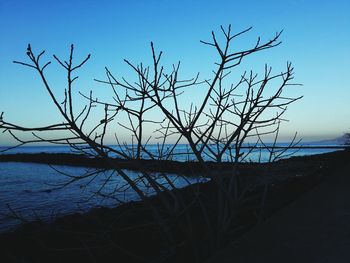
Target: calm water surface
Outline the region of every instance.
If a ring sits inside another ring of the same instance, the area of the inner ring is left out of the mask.
[[[101,206],[111,207],[127,201],[139,199],[137,194],[131,189],[125,187],[125,183],[120,177],[115,174],[111,176],[112,170],[99,174],[94,181],[86,180],[80,180],[61,188],[61,186],[68,181],[68,177],[62,174],[76,175],[82,175],[91,171],[87,168],[81,167],[57,166],[51,167],[45,164],[24,163],[12,162],[0,163],[0,231],[12,229],[16,227],[20,222],[14,215],[13,211],[17,214],[25,219],[30,220],[37,218],[49,220],[61,215],[74,212],[85,212],[94,207]],[[69,148],[65,147],[39,146],[33,146],[31,147],[24,147],[13,150],[9,153],[37,153],[42,152],[57,153],[70,152]],[[308,155],[328,152],[333,151],[330,149],[303,149],[293,155]],[[109,182],[104,186],[102,193],[107,194],[113,193],[114,199],[105,198],[95,194],[99,189],[106,178],[110,178]],[[176,186],[181,187],[186,186],[188,183],[185,179],[174,175],[170,175]],[[260,156],[266,160],[267,156],[267,152],[259,153],[250,154],[250,159],[255,160]],[[139,185],[147,194],[154,194],[143,181],[139,179]],[[139,178],[139,174],[131,171],[126,171],[131,178],[135,179]],[[190,158],[189,156],[177,155],[174,159],[184,161]],[[202,178],[188,178],[190,183],[194,183],[206,180]],[[187,151],[186,146],[182,146],[177,149],[178,154]],[[120,188],[120,192],[115,190]],[[163,181],[160,175],[160,181]]]

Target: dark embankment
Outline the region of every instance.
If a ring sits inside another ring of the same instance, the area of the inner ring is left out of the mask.
[[[49,153],[27,154],[22,154],[4,154],[0,155],[0,162],[28,162],[45,164],[58,165],[78,166],[107,169],[109,168],[113,169],[113,165],[114,165],[122,169],[128,169],[136,171],[159,172],[192,174],[190,173],[201,171],[201,166],[196,162],[184,162],[164,160],[151,160],[139,159],[141,160],[134,159],[126,160],[128,159],[110,158],[108,162],[103,159],[98,157],[94,158],[90,158],[86,156],[78,154],[60,153]],[[216,164],[212,163],[211,166]]]
[[[112,162],[107,162],[103,159],[98,157],[94,158],[90,158],[84,155],[65,153],[47,153],[23,154],[19,153],[17,154],[0,154],[0,162],[27,162],[44,164],[88,167],[106,169],[115,167],[137,171],[156,172],[177,173],[189,175],[196,175],[202,171],[202,166],[197,162],[187,162],[164,160],[147,160],[143,159],[139,160],[133,159],[128,160],[116,158],[111,158]],[[315,167],[314,166],[313,160],[322,159],[322,155],[312,155],[314,156],[295,157],[277,162],[270,168],[284,171],[284,173],[293,172],[294,169],[305,168],[310,164],[307,160],[311,160],[311,168]],[[266,165],[262,163],[243,163],[238,165],[243,169],[241,172],[247,174],[258,173],[254,175],[260,175]],[[221,172],[230,171],[232,168],[233,164],[229,162],[215,163],[217,162],[206,162],[207,167],[213,171],[220,169]]]
[[[190,207],[189,211],[191,218],[195,223],[191,230],[193,234],[189,236],[189,230],[186,226],[186,218],[183,214],[176,218],[170,218],[168,223],[176,235],[173,245],[173,251],[168,251],[169,243],[161,236],[159,227],[155,225],[148,207],[142,202],[132,202],[112,209],[102,208],[92,210],[85,214],[73,214],[62,217],[49,224],[41,222],[35,222],[23,225],[14,232],[0,234],[0,262],[108,262],[112,260],[118,262],[155,262],[161,256],[167,262],[194,262],[193,249],[190,241],[195,237],[200,253],[200,258],[205,259],[208,255],[210,241],[201,212],[201,207],[195,204]],[[272,166],[268,174],[276,177],[269,185],[265,214],[266,218],[294,200],[299,196],[321,182],[325,176],[331,176],[333,169],[341,163],[350,161],[350,151],[340,151],[327,154],[303,157],[298,157],[278,162]],[[259,212],[262,192],[262,187],[257,187],[248,192],[244,200],[237,205],[237,213],[231,232],[227,234],[225,242],[231,241],[244,233],[257,223],[257,216]],[[200,185],[192,185],[175,192],[183,197],[184,202],[192,202],[194,193],[202,198],[203,204],[208,210],[210,218],[215,222],[217,198],[216,188],[213,182]],[[241,183],[248,182],[263,172],[263,165],[250,164],[247,169],[242,166]],[[154,206],[160,207],[160,201],[159,196],[155,196],[150,199]]]

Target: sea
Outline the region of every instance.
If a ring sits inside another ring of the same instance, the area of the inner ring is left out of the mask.
[[[83,213],[97,207],[114,207],[123,203],[140,199],[137,195],[115,171],[102,171],[98,173],[91,168],[59,165],[52,166],[45,164],[18,162],[0,162],[0,232],[14,230],[20,223],[35,220],[51,221],[60,216],[72,213]],[[72,153],[71,148],[64,146],[27,146],[13,149],[6,152],[11,154],[20,153]],[[324,153],[338,150],[326,148],[304,148],[299,150],[293,149],[286,152],[281,158],[287,158],[291,156],[300,156]],[[174,174],[166,174],[173,184],[179,188],[195,183],[207,181],[207,178],[187,178]],[[140,173],[128,170],[124,170],[148,196],[155,193],[144,179]],[[194,157],[188,154],[189,150],[187,145],[178,145],[174,152],[172,159],[179,161],[193,161]],[[267,161],[270,153],[266,150],[260,150],[248,154],[245,161]],[[152,173],[151,175],[167,188],[172,188],[162,174]],[[77,180],[69,180],[75,176],[82,176],[91,174],[88,178]],[[326,144],[319,144],[308,143],[303,146],[331,146]],[[156,145],[151,145],[148,150],[155,152],[159,149]],[[288,144],[280,143],[275,146],[285,146]],[[227,154],[223,160],[230,159]],[[0,146],[0,151],[6,148]]]

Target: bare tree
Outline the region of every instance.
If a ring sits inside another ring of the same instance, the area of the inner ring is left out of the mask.
[[[261,78],[251,71],[242,73],[236,82],[230,81],[231,70],[241,64],[247,56],[278,46],[281,32],[263,43],[260,38],[248,49],[237,51],[231,51],[232,41],[248,32],[251,27],[233,35],[230,25],[226,28],[221,27],[220,38],[213,30],[210,41],[200,41],[214,50],[218,56],[212,78],[200,79],[199,73],[190,79],[180,79],[180,63],[174,64],[168,73],[161,64],[162,52],[157,53],[151,42],[152,65],[146,66],[125,60],[126,64],[135,72],[136,82],[117,77],[106,67],[106,79],[97,81],[110,86],[112,91],[111,102],[101,101],[94,97],[92,91],[88,95],[81,93],[87,104],[82,110],[76,111],[74,107],[73,94],[73,86],[78,77],[74,75],[90,58],[90,54],[79,64],[73,64],[74,46],[71,46],[68,61],[63,61],[54,55],[53,58],[66,70],[67,82],[63,102],[60,102],[48,83],[44,70],[51,62],[41,63],[42,52],[36,56],[29,44],[26,52],[30,62],[14,62],[34,69],[38,74],[51,99],[63,120],[61,123],[55,123],[41,127],[25,127],[6,121],[1,113],[0,128],[19,142],[17,146],[37,142],[46,142],[67,145],[74,150],[87,155],[100,158],[115,170],[112,176],[120,176],[150,208],[157,223],[171,245],[175,244],[177,234],[173,224],[184,224],[188,234],[187,239],[193,245],[197,260],[201,260],[199,243],[201,239],[194,233],[197,218],[192,218],[191,208],[195,206],[200,210],[211,249],[215,250],[224,244],[225,237],[232,227],[238,205],[244,197],[247,189],[240,185],[238,164],[249,158],[250,153],[260,146],[270,150],[270,161],[274,161],[285,154],[283,150],[278,152],[275,147],[280,124],[289,105],[302,97],[289,97],[284,95],[285,87],[293,85],[293,67],[289,62],[282,73],[272,74],[272,68],[265,65],[264,72]],[[199,193],[199,186],[193,188],[192,196],[190,200],[184,198],[174,182],[167,174],[152,174],[142,171],[136,178],[132,178],[114,162],[112,156],[128,159],[171,159],[174,155],[178,144],[181,140],[185,141],[200,167],[203,175],[212,180],[215,186],[214,208],[205,205],[205,199]],[[119,134],[116,134],[117,147],[107,146],[105,140],[108,130],[112,123],[127,132],[133,140],[131,144],[119,141]],[[197,105],[192,103],[186,107],[179,106],[182,94],[198,86],[205,91],[202,101]],[[150,137],[145,137],[144,124],[152,124],[156,133],[157,151],[152,151],[149,145]],[[218,163],[228,162],[232,164],[230,173],[222,176],[220,166],[214,171],[208,167],[208,160]],[[86,123],[95,107],[102,107],[101,120],[88,130]],[[143,189],[146,184],[159,196],[161,206],[156,206]],[[276,135],[274,143],[271,148],[263,141],[264,135]],[[33,140],[22,140],[17,132],[32,133]],[[80,176],[67,176],[72,180],[97,176],[95,172]],[[127,123],[118,122],[119,114],[127,114]],[[154,120],[154,112],[163,116],[158,120]],[[169,218],[184,218],[173,223]],[[55,138],[44,136],[49,133],[55,134]],[[266,199],[264,194],[262,200],[262,208]],[[248,141],[254,142],[247,148]],[[99,192],[102,195],[103,184]],[[296,142],[293,138],[291,146]]]
[[[232,35],[230,25],[227,29],[220,27],[224,38],[224,43],[220,44],[214,31],[210,42],[200,41],[213,48],[219,56],[219,60],[215,64],[214,76],[211,80],[198,81],[198,74],[190,80],[179,80],[180,63],[173,67],[172,73],[164,73],[164,67],[160,65],[162,53],[156,53],[153,43],[151,45],[153,64],[153,73],[151,77],[148,69],[144,71],[142,65],[135,65],[126,60],[127,64],[134,70],[139,78],[150,87],[147,93],[148,99],[157,105],[171,125],[172,130],[178,133],[178,137],[183,137],[189,145],[193,153],[202,166],[206,167],[206,160],[213,160],[217,162],[222,162],[224,155],[230,162],[239,163],[250,153],[243,154],[242,147],[249,137],[256,137],[258,143],[263,135],[276,133],[288,105],[302,97],[293,98],[282,95],[284,87],[291,85],[296,85],[289,82],[293,79],[293,70],[291,63],[287,63],[287,67],[284,72],[273,75],[271,67],[265,66],[264,74],[262,79],[258,79],[258,75],[251,72],[242,74],[238,83],[225,85],[225,80],[231,74],[230,70],[240,64],[246,56],[281,44],[278,40],[281,32],[277,33],[272,39],[262,44],[260,37],[252,48],[236,52],[231,52],[230,47],[232,41],[237,37],[249,31],[251,28]],[[218,246],[221,244],[222,237],[231,223],[235,213],[235,206],[239,199],[239,192],[237,178],[237,170],[233,170],[229,181],[206,168],[207,176],[215,180],[219,188],[218,195],[218,218],[217,222]],[[180,108],[178,101],[183,90],[198,85],[205,85],[208,89],[200,105],[192,105],[187,109]],[[113,85],[124,87],[136,92],[138,91],[138,86],[125,84],[113,77]],[[281,81],[269,97],[264,94],[268,88],[270,83],[277,79]],[[244,90],[243,95],[239,94],[239,88]]]

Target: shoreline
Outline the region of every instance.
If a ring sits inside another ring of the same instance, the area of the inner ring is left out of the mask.
[[[159,231],[150,218],[150,214],[142,201],[135,201],[112,208],[93,208],[89,212],[81,214],[77,213],[63,216],[56,219],[52,223],[34,222],[22,225],[14,231],[0,233],[0,244],[2,255],[6,262],[15,255],[20,259],[38,262],[73,262],[77,260],[81,261],[90,262],[89,252],[100,261],[104,261],[111,256],[122,262],[143,262],[138,259],[153,259],[164,246],[164,241],[158,233]],[[269,218],[282,208],[288,205],[300,196],[322,182],[325,177],[329,178],[334,168],[349,157],[349,151],[339,151],[323,154],[300,157],[295,157],[277,162],[273,165],[271,172],[279,178],[271,184],[266,209],[266,218]],[[235,231],[227,242],[237,239],[257,224],[256,208],[260,201],[261,188],[250,193],[250,200],[240,205],[235,223],[239,230]],[[213,205],[211,200],[215,197],[213,182],[196,185],[191,185],[178,190],[184,198],[190,198],[193,187],[198,187],[200,194],[207,197],[205,205],[209,207]],[[177,248],[179,258],[172,262],[184,262],[191,258],[189,246],[184,245]],[[264,165],[252,164],[242,165],[247,176],[256,176]],[[202,222],[197,215],[197,211],[194,207],[193,212],[198,221],[198,230]],[[149,198],[157,205],[159,201],[159,196],[154,196]],[[203,238],[203,246],[204,250],[208,241]],[[180,227],[178,232],[183,232]]]
[[[113,167],[101,158],[89,158],[82,154],[62,153],[15,153],[13,154],[0,154],[0,163],[5,162],[17,162],[32,163],[54,165],[60,165],[76,167],[86,167],[106,169],[113,169]],[[202,171],[201,165],[195,161],[156,160],[148,159],[132,159],[110,158],[116,166],[117,164],[120,169],[125,169],[133,171],[156,172],[177,173],[187,175],[196,175]],[[270,164],[268,163],[260,162],[247,162],[235,163],[224,161],[219,163],[212,161],[207,161],[205,162],[209,169],[218,169],[218,168],[229,171],[235,165],[239,167],[247,169],[252,168],[261,168]],[[332,152],[300,156],[292,156],[288,158],[279,160],[273,163],[273,166],[289,165],[290,163],[300,165],[301,160],[313,160],[339,152],[347,151],[346,149],[340,148],[344,150],[332,151]]]

